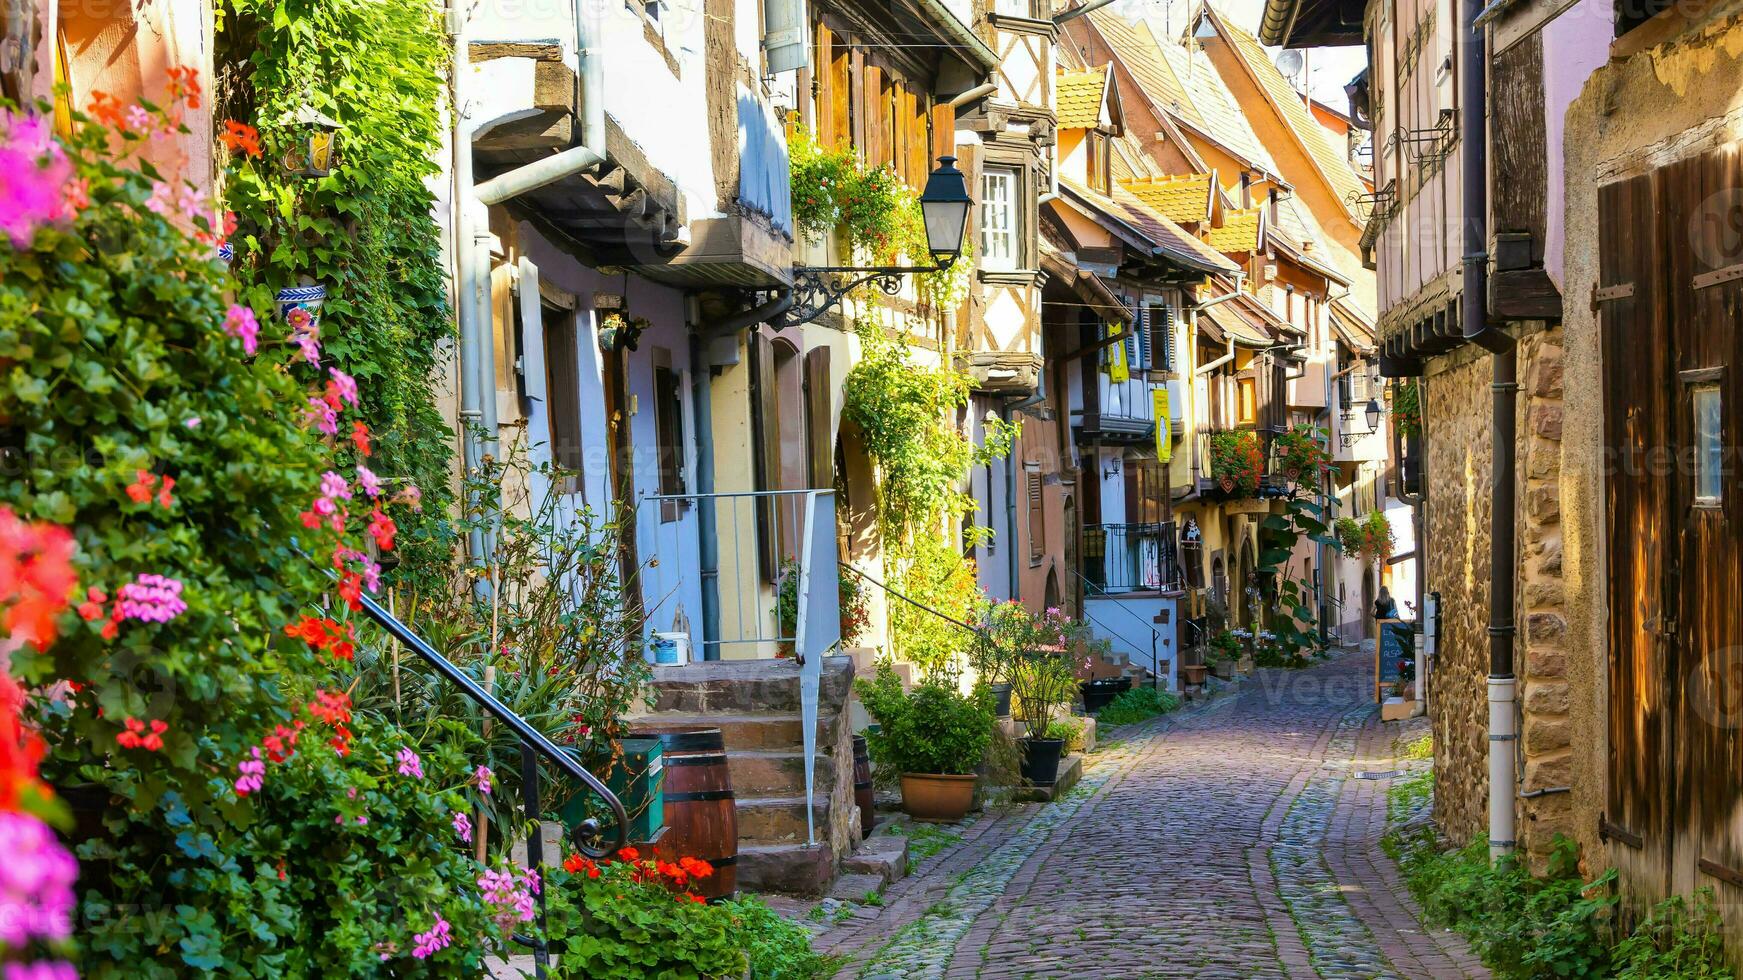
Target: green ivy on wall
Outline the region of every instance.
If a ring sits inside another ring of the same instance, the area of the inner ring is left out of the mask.
[[[233,268],[255,308],[270,309],[276,290],[308,281],[324,285],[328,296],[319,316],[325,357],[358,380],[365,394],[361,412],[374,434],[370,466],[385,479],[408,479],[424,491],[426,504],[421,519],[402,522],[400,552],[405,572],[421,572],[449,551],[438,522],[449,500],[454,437],[434,402],[439,349],[451,332],[441,240],[428,181],[439,173],[448,50],[439,6],[419,0],[227,0],[218,7],[219,120],[232,119],[258,127],[261,157],[232,153],[223,196],[239,219]],[[306,106],[340,123],[336,163],[327,177],[299,177],[280,163],[300,135],[291,115]]]

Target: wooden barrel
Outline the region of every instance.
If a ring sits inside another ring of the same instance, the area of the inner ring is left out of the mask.
[[[864,735],[853,735],[853,765],[855,800],[859,808],[862,831],[862,837],[870,837],[876,822],[873,781],[867,741]]]
[[[735,896],[738,843],[735,802],[722,732],[719,728],[636,731],[631,736],[657,738],[663,742],[663,789],[666,830],[652,850],[659,859],[673,861],[686,855],[708,861],[715,869],[711,876],[692,883],[692,890],[710,901]]]

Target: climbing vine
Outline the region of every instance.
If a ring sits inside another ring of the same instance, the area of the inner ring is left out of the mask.
[[[1404,379],[1393,383],[1392,406],[1394,422],[1402,438],[1413,438],[1421,432],[1422,420],[1420,397],[1420,382],[1416,379]]]
[[[873,325],[858,330],[863,352],[845,380],[844,416],[860,428],[867,450],[880,466],[880,523],[886,544],[910,538],[916,531],[936,525],[941,519],[957,519],[974,510],[975,502],[960,486],[970,467],[1008,456],[1020,426],[989,418],[986,438],[979,448],[955,423],[957,413],[968,404],[971,381],[966,374],[947,366],[927,366],[914,363],[904,346]]]
[[[401,526],[402,569],[421,575],[447,553],[440,522],[447,502],[453,437],[436,405],[437,349],[451,332],[441,245],[428,179],[439,172],[447,49],[438,7],[419,0],[226,0],[218,9],[219,117],[230,119],[224,198],[238,218],[233,266],[247,303],[268,310],[278,289],[305,283],[320,284],[328,293],[319,314],[322,349],[332,364],[356,378],[364,394],[360,412],[373,436],[372,466],[385,478],[423,487],[427,515]],[[304,133],[294,117],[306,107],[339,122],[336,162],[326,177],[295,176],[281,163]]]

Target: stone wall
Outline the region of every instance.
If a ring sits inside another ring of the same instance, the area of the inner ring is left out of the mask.
[[[1423,415],[1426,456],[1425,485],[1426,589],[1440,592],[1440,627],[1438,653],[1430,682],[1429,707],[1435,742],[1435,818],[1445,835],[1462,844],[1487,833],[1487,621],[1489,605],[1491,367],[1487,357],[1467,348],[1431,361],[1426,368]]]
[[[1517,471],[1520,485],[1518,586],[1519,634],[1516,663],[1521,715],[1522,793],[1547,792],[1542,796],[1521,800],[1518,834],[1535,867],[1541,867],[1556,834],[1572,836],[1577,832],[1571,794],[1561,791],[1571,787],[1574,728],[1570,715],[1569,652],[1562,565],[1561,490],[1561,445],[1564,391],[1562,330],[1560,325],[1524,336],[1520,349],[1520,417]]]
[[[1441,634],[1429,704],[1436,740],[1436,817],[1446,835],[1461,843],[1487,834],[1487,701],[1489,589],[1490,583],[1492,363],[1486,352],[1468,348],[1435,360],[1428,368],[1424,417],[1428,464],[1427,545],[1428,589],[1441,593]],[[1553,791],[1520,803],[1517,839],[1539,869],[1557,833],[1574,836],[1578,825],[1570,794],[1560,791],[1574,782],[1572,761],[1575,726],[1571,717],[1560,510],[1563,350],[1561,328],[1529,323],[1520,333],[1517,445],[1517,637],[1515,671],[1518,678],[1523,792]]]

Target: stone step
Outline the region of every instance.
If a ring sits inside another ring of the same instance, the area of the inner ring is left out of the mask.
[[[624,722],[632,729],[666,730],[715,727],[720,728],[729,751],[795,749],[802,745],[803,721],[797,710],[789,713],[782,712],[696,713],[692,712],[664,711],[627,715]],[[821,755],[834,743],[832,728],[828,719],[819,718],[817,742]]]
[[[848,873],[836,879],[829,891],[828,897],[861,904],[875,904],[881,902],[881,896],[890,883],[880,875],[860,873]]]
[[[655,668],[649,687],[649,705],[653,712],[718,713],[798,713],[801,705],[799,665],[790,659],[713,661]],[[826,704],[846,701],[853,676],[853,665],[847,657],[826,657],[821,676],[821,698]]]
[[[781,796],[802,796],[805,791],[805,758],[802,751],[767,750],[744,750],[733,748],[728,751],[728,766],[734,791],[740,795],[756,797]],[[826,792],[835,779],[835,764],[832,756],[819,751],[813,776],[814,792]]]
[[[835,871],[832,853],[828,845],[820,842],[818,846],[810,847],[803,844],[740,844],[737,865],[737,880],[741,891],[774,892],[814,896],[821,896],[834,878]]]
[[[843,872],[856,875],[877,875],[887,883],[892,883],[906,875],[909,864],[909,848],[908,839],[904,834],[876,834],[866,840],[842,862]]]
[[[804,844],[807,840],[805,796],[800,795],[788,796],[750,797],[741,795],[736,798],[736,816],[741,849],[747,844]],[[829,831],[829,808],[827,791],[815,793],[815,801],[811,808],[817,840],[826,841]]]

